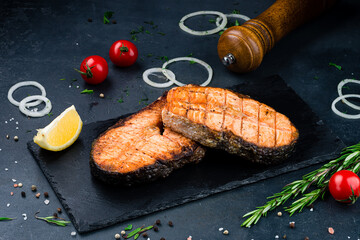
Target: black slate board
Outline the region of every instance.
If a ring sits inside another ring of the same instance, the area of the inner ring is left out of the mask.
[[[51,152],[41,149],[32,142],[28,142],[28,147],[54,190],[78,232],[82,233],[102,228],[123,221],[168,208],[224,191],[275,176],[334,158],[345,145],[323,124],[307,105],[278,75],[263,80],[239,85],[229,88],[247,95],[274,108],[278,111],[288,116],[299,130],[300,136],[296,150],[292,157],[282,164],[275,166],[257,166],[221,151],[209,150],[206,156],[200,164],[187,166],[174,172],[167,178],[143,185],[130,188],[109,186],[99,181],[91,176],[89,166],[89,155],[92,141],[102,132],[115,123],[119,119],[114,119],[85,125],[79,138],[71,147],[61,152]]]

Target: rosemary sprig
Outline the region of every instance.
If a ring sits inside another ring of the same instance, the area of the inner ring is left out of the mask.
[[[10,221],[14,219],[14,218],[0,217],[0,221]]]
[[[39,211],[35,213],[35,218],[41,220],[45,221],[49,223],[54,224],[56,225],[65,227],[68,224],[72,222],[69,221],[65,221],[64,219],[57,217],[52,216],[44,217],[39,217],[36,215],[40,212]],[[61,220],[56,220],[56,219],[60,219]]]
[[[303,176],[302,180],[297,180],[286,185],[280,193],[276,193],[267,199],[271,199],[264,205],[244,215],[243,217],[248,217],[242,224],[243,227],[250,227],[258,222],[262,216],[266,216],[268,212],[285,203],[290,198],[295,198],[301,194],[302,196],[291,204],[289,208],[285,208],[286,211],[290,213],[290,216],[296,212],[301,212],[303,208],[310,205],[320,197],[323,198],[328,186],[329,178],[335,173],[344,169],[358,173],[360,169],[360,143],[346,148],[341,153],[340,157],[330,161],[318,169],[311,172]],[[316,185],[317,188],[310,192],[305,193],[311,185]]]
[[[134,239],[136,239],[143,233],[153,228],[153,225],[150,225],[150,226],[143,228],[145,227],[141,227],[137,228],[128,234],[124,236],[122,236],[126,239],[128,239],[134,236]]]

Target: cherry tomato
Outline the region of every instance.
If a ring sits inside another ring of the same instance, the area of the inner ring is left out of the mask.
[[[360,194],[360,179],[354,172],[347,170],[342,170],[337,172],[330,178],[329,185],[329,189],[331,194],[334,198],[335,200],[340,201],[346,203],[354,203],[359,196]]]
[[[80,72],[82,77],[87,83],[92,84],[98,84],[104,81],[106,78],[108,74],[108,65],[105,59],[100,56],[95,55],[85,58],[82,62],[80,68]]]
[[[133,65],[137,59],[138,55],[138,51],[136,47],[132,42],[125,40],[119,40],[115,42],[114,42],[110,48],[109,54],[111,60],[115,65],[123,67],[127,67]]]

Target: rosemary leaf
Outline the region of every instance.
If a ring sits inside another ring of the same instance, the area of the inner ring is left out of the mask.
[[[91,94],[95,91],[92,90],[86,89],[82,91],[81,94]]]
[[[132,224],[130,224],[125,228],[123,229],[126,231],[133,229],[132,228]]]
[[[10,221],[14,219],[14,218],[0,217],[0,221]]]
[[[56,225],[65,227],[67,224],[71,223],[70,221],[60,220],[56,220],[60,218],[56,218],[53,216],[43,217],[39,217],[36,215],[40,212],[36,212],[35,214],[35,218],[41,220],[45,221],[49,223],[54,224]]]
[[[130,238],[135,235],[140,231],[141,231],[141,228],[138,228],[128,234],[127,236],[126,234],[126,238]]]
[[[329,66],[333,66],[339,70],[342,70],[342,67],[341,66],[331,62],[329,62]]]

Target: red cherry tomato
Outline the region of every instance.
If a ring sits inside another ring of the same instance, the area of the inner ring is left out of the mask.
[[[82,62],[80,68],[80,72],[82,77],[87,83],[92,84],[98,84],[104,81],[106,78],[108,74],[108,65],[105,59],[100,56],[95,55],[85,58]]]
[[[138,55],[138,51],[136,47],[132,42],[125,40],[119,40],[115,42],[114,42],[111,47],[109,53],[111,61],[117,66],[126,67],[133,65],[137,59]]]
[[[360,179],[354,172],[347,170],[342,170],[337,172],[330,178],[329,185],[329,189],[331,194],[334,198],[335,200],[340,201],[346,203],[354,203],[359,196],[360,194]]]

